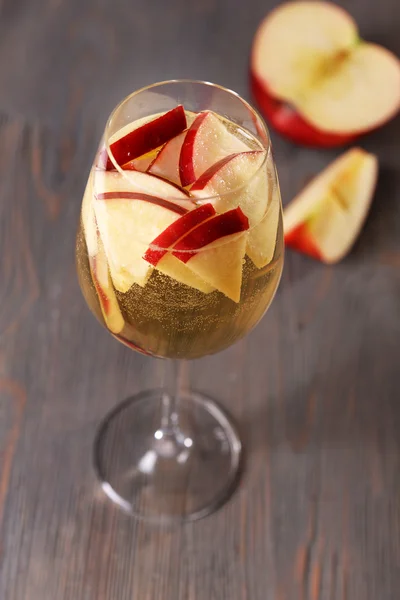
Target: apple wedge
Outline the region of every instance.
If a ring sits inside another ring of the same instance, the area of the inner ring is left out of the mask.
[[[108,262],[113,283],[117,290],[125,292],[135,283],[144,287],[153,267],[143,257],[148,247],[157,236],[182,215],[194,208],[193,202],[187,198],[186,194],[180,191],[171,184],[150,175],[133,171],[126,172],[123,176],[116,171],[95,171],[94,188],[95,199],[93,203],[98,226]],[[166,199],[171,195],[171,188],[176,196],[173,200]]]
[[[111,136],[109,140],[110,145],[122,138],[127,136],[140,127],[161,116],[166,113],[158,113],[160,114],[146,116],[128,124],[123,127]],[[123,168],[129,170],[136,170],[144,172],[154,159],[160,148],[156,148],[143,155],[129,161],[123,165]],[[102,144],[99,149],[95,167],[98,169],[106,170],[108,161],[108,155],[107,150],[104,144]],[[115,170],[115,165],[111,165],[109,170]]]
[[[251,72],[253,92],[265,114],[280,131],[296,141],[316,145],[326,146],[349,142],[355,136],[378,127],[394,116],[400,108],[400,64],[397,57],[383,47],[360,40],[356,24],[345,10],[329,2],[300,0],[283,4],[272,11],[260,25],[254,40],[251,61]]]
[[[245,253],[249,223],[247,218],[239,207],[208,219],[190,231],[175,244],[172,251],[173,256],[189,267],[193,272],[210,285],[223,293],[235,302],[239,302],[241,288],[243,260]]]
[[[207,203],[199,206],[193,210],[183,215],[163,231],[151,243],[144,256],[146,260],[155,267],[159,262],[176,243],[180,239],[201,223],[215,215],[215,209],[211,203]]]
[[[92,169],[90,173],[82,201],[81,216],[84,234],[87,248],[88,256],[92,257],[96,255],[98,250],[98,232],[95,220],[93,205],[94,196],[93,195],[93,183],[94,173]]]
[[[164,145],[149,165],[147,169],[148,172],[168,180],[177,185],[181,184],[179,168],[179,159],[182,145],[186,135],[186,132],[182,132]]]
[[[224,158],[209,168],[190,188],[190,193],[198,198],[215,196],[213,203],[217,212],[222,213],[237,206],[241,208],[249,221],[250,230],[248,236],[246,252],[258,268],[264,267],[272,258],[274,253],[280,212],[280,199],[272,194],[274,187],[274,181],[269,181],[266,160],[268,154],[264,151],[250,151],[234,154]]]
[[[180,239],[195,227],[206,220],[215,215],[215,208],[209,203],[202,205],[180,217],[177,221],[175,221],[155,239],[154,239],[144,255],[144,259],[163,273],[182,283],[205,293],[210,293],[214,288],[208,284],[198,276],[182,262],[172,255],[168,250]]]
[[[176,281],[198,290],[203,293],[207,294],[212,292],[215,288],[198,275],[184,263],[170,253],[167,253],[157,264],[156,269],[162,273],[170,277]]]
[[[116,167],[115,163],[122,166],[131,161],[152,151],[161,146],[186,129],[187,123],[184,109],[181,104],[171,110],[139,126],[134,124],[134,128],[121,136],[110,144],[110,151],[114,160],[107,156],[107,160],[99,160],[106,170],[111,170]]]
[[[334,263],[339,261],[349,252],[359,233],[366,218],[372,199],[377,179],[378,165],[377,157],[359,148],[354,148],[345,153],[333,162],[308,185],[284,210],[284,228],[286,245],[327,263]]]
[[[195,205],[188,192],[172,183],[150,174],[132,170],[127,171],[122,174],[117,171],[106,172],[101,170],[95,170],[94,187],[94,194],[96,198],[100,195],[110,193],[114,194],[121,193],[142,193],[160,199],[160,201],[168,205],[175,204],[171,209],[183,214],[188,210],[194,209]],[[183,209],[181,212],[180,207]]]
[[[115,293],[110,276],[106,257],[100,238],[98,241],[98,251],[96,256],[89,256],[89,262],[92,279],[94,285],[97,293],[104,320],[107,327],[112,333],[117,334],[124,328],[124,321]]]
[[[124,328],[124,321],[112,284],[108,268],[106,255],[98,232],[93,206],[93,172],[91,172],[85,192],[82,205],[82,221],[84,234],[88,252],[89,266],[93,283],[95,287],[103,317],[107,327],[110,331],[117,334]]]
[[[251,148],[240,139],[228,130],[221,119],[211,112],[200,112],[186,133],[181,149],[179,161],[179,168],[181,184],[186,187],[194,182],[209,168],[220,160],[232,154],[251,150]]]

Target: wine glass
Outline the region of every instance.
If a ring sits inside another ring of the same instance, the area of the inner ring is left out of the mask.
[[[283,265],[283,237],[280,193],[268,132],[258,113],[236,93],[208,82],[178,80],[154,84],[131,94],[118,105],[110,116],[91,170],[83,201],[76,246],[77,270],[81,289],[91,311],[113,336],[135,350],[162,360],[164,371],[164,388],[142,392],[117,405],[101,424],[95,440],[94,459],[96,471],[105,493],[124,510],[138,517],[166,523],[202,518],[220,506],[234,490],[241,464],[242,445],[232,418],[212,399],[187,388],[187,361],[217,352],[239,340],[255,326],[270,305],[279,282]]]

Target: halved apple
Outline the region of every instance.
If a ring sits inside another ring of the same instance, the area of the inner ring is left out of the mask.
[[[306,146],[327,148],[341,146],[348,144],[358,137],[357,135],[333,134],[322,131],[315,128],[302,117],[299,112],[286,102],[277,99],[272,96],[266,84],[257,76],[252,72],[250,75],[250,85],[252,94],[262,113],[275,130],[282,135],[288,138],[293,142]]]
[[[243,260],[245,253],[249,223],[247,218],[239,207],[208,219],[190,231],[174,245],[172,254],[191,269],[199,277],[234,301],[239,302],[241,289]]]
[[[373,195],[377,179],[378,165],[377,157],[359,148],[354,148],[339,157],[312,181],[284,210],[284,228],[286,245],[327,263],[334,263],[340,260],[349,252],[361,229],[367,215]]]
[[[266,115],[279,130],[298,142],[326,146],[349,142],[354,136],[376,128],[394,116],[400,108],[400,65],[397,57],[381,46],[360,41],[356,24],[345,10],[329,2],[300,0],[283,4],[272,11],[261,24],[255,37],[251,61],[252,87],[258,102]]]
[[[186,129],[187,123],[184,109],[181,104],[171,110],[139,126],[135,123],[128,133],[123,132],[118,138],[110,144],[110,151],[116,163],[120,166],[122,166],[131,161],[156,149]],[[108,170],[115,169],[115,164],[107,155],[107,160],[102,160],[103,166]]]
[[[251,150],[251,148],[238,137],[229,131],[221,119],[211,111],[199,113],[186,133],[181,149],[179,161],[179,168],[181,184],[184,186],[188,186],[198,179],[208,168],[227,156],[232,154]]]
[[[94,189],[95,199],[93,203],[98,226],[108,261],[113,284],[118,291],[125,292],[135,283],[144,287],[152,268],[143,256],[150,243],[173,222],[195,206],[190,199],[171,184],[148,174],[132,171],[126,172],[123,177],[117,172],[100,170],[95,172]],[[173,200],[166,199],[171,195],[171,188],[176,196]]]
[[[280,209],[280,199],[273,194],[276,183],[269,178],[266,161],[267,155],[266,151],[262,150],[237,153],[224,158],[209,168],[193,185],[190,189],[190,193],[196,197],[216,196],[213,202],[217,212],[222,213],[231,208],[240,207],[248,218],[250,229],[247,242],[246,252],[258,268],[265,266],[272,258],[275,248]]]

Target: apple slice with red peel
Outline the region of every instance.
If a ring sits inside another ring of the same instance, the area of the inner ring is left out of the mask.
[[[104,167],[108,170],[115,169],[115,163],[121,166],[161,146],[186,129],[187,123],[184,109],[181,104],[166,113],[153,119],[138,127],[134,125],[134,129],[127,133],[110,144],[110,153],[112,154],[114,161],[108,157]]]
[[[221,119],[212,112],[207,112],[199,113],[186,133],[181,149],[179,161],[179,168],[181,184],[186,187],[195,181],[210,167],[226,156],[236,153],[243,152],[251,150],[251,148],[235,135],[229,131]]]
[[[145,195],[160,199],[163,203],[169,204],[173,204],[184,209],[181,214],[196,207],[192,199],[191,200],[188,192],[170,182],[164,180],[156,176],[150,174],[137,171],[126,171],[122,174],[117,171],[106,172],[101,170],[95,170],[94,193],[96,197],[102,194],[107,194],[112,193],[116,198],[116,194],[121,193],[125,194],[130,193],[141,193]],[[175,208],[178,212],[180,208]]]
[[[284,210],[284,228],[286,245],[327,263],[334,263],[339,261],[349,252],[359,233],[366,218],[372,199],[377,179],[378,165],[377,157],[359,148],[354,148],[339,157],[312,181]]]
[[[153,354],[152,353],[145,350],[139,346],[132,342],[124,338],[122,334],[112,334],[115,339],[123,344],[127,347],[137,352],[138,352],[147,356],[153,356]]]
[[[92,280],[96,290],[100,306],[107,328],[114,333],[118,333],[124,328],[124,320],[112,284],[108,268],[107,260],[97,227],[92,201],[92,172],[89,178],[82,205],[82,220],[84,233],[87,247],[89,264]]]
[[[187,133],[184,131],[173,138],[163,146],[154,159],[147,168],[148,172],[168,180],[177,185],[181,184],[179,168],[179,159],[182,145]]]
[[[94,285],[98,296],[100,306],[106,326],[112,333],[117,334],[124,328],[124,320],[114,290],[109,272],[106,256],[100,238],[98,241],[98,251],[96,256],[89,256],[89,262],[92,279]]]
[[[203,280],[223,293],[235,302],[239,302],[241,288],[243,260],[245,253],[249,223],[247,218],[239,207],[208,219],[190,231],[174,245],[172,254],[186,265]]]
[[[127,124],[111,136],[109,140],[110,145],[122,138],[127,136],[140,127],[161,116],[166,113],[160,113],[155,115],[151,115],[146,117],[140,118],[133,122]],[[130,170],[136,170],[145,172],[150,163],[153,161],[160,148],[156,148],[145,154],[129,161],[122,166],[123,169]],[[107,166],[108,158],[107,148],[103,145],[99,150],[96,162],[96,167],[99,169],[105,170]],[[114,165],[110,170],[114,170],[116,165]]]
[[[96,171],[94,185],[95,199],[93,203],[98,226],[108,262],[113,283],[117,290],[125,292],[135,283],[144,287],[153,269],[143,257],[151,242],[172,223],[195,206],[182,191],[179,198],[179,191],[173,185],[147,174],[133,171],[128,172],[123,176],[117,172],[109,171]],[[177,197],[169,201],[166,197],[171,187]],[[156,196],[151,193],[159,192],[161,196]],[[162,195],[163,190],[168,192]]]
[[[211,217],[215,214],[215,210],[211,203],[200,206],[182,216],[174,222],[155,239],[145,253],[144,258],[161,272],[184,284],[197,289],[205,293],[211,292],[214,288],[208,284],[198,276],[182,262],[167,251],[181,238],[198,225]]]
[[[271,122],[295,140],[317,145],[333,145],[341,141],[348,142],[350,137],[369,131],[383,124],[395,115],[400,107],[400,64],[397,57],[382,47],[360,40],[356,24],[346,11],[332,3],[320,1],[311,2],[307,0],[282,4],[271,12],[261,24],[255,37],[251,61],[251,70],[259,104],[266,107],[267,116],[271,105],[270,98],[289,104],[301,118],[286,119],[281,107],[271,107]]]
[[[173,254],[183,262],[186,263],[206,246],[212,243],[219,241],[222,246],[221,241],[227,236],[243,232],[249,230],[249,223],[248,219],[239,206],[222,214],[216,215],[211,218],[204,221],[192,229],[177,242],[173,247]]]
[[[261,168],[266,158],[266,151],[249,151],[237,153],[226,156],[210,167],[200,176],[190,188],[190,194],[198,198],[216,196],[213,202],[217,212],[224,212],[230,208],[234,208],[240,204],[242,210],[250,220],[250,226],[256,223],[265,212],[267,197],[255,199],[252,195],[255,190],[251,189],[251,193],[246,189],[251,183],[254,176]]]
[[[190,193],[196,197],[218,196],[212,201],[218,213],[222,213],[231,208],[239,206],[248,218],[250,227],[246,252],[258,268],[264,267],[272,258],[275,247],[280,211],[280,198],[273,195],[274,181],[269,181],[266,160],[266,150],[261,151],[250,151],[234,154],[224,158],[209,168],[193,185],[190,189]]]
[[[107,260],[97,227],[93,206],[93,171],[91,171],[83,199],[81,214],[84,234],[87,248],[89,265],[92,280],[96,290],[100,306],[107,328],[114,333],[118,333],[124,328],[124,320],[113,288],[108,269]]]
[[[144,256],[145,260],[156,267],[158,263],[177,242],[181,238],[198,225],[204,221],[215,215],[216,211],[211,203],[207,203],[199,206],[193,210],[181,216],[178,220],[174,222],[152,241]]]

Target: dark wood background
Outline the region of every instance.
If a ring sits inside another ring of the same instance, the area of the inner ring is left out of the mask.
[[[193,385],[219,398],[239,420],[248,448],[248,467],[238,492],[220,512],[198,523],[172,529],[159,529],[131,520],[103,498],[91,469],[91,449],[95,428],[104,414],[119,400],[154,383],[157,364],[120,346],[96,323],[80,295],[74,268],[74,236],[88,169],[108,113],[125,94],[150,82],[178,77],[206,79],[226,85],[249,98],[247,78],[249,50],[256,26],[274,2],[219,0],[0,0],[0,599],[5,600],[399,600],[400,589],[400,119],[360,141],[364,147],[380,155],[380,179],[372,212],[354,251],[341,265],[329,268],[288,251],[282,283],[270,312],[249,338],[221,354],[193,364]],[[290,200],[306,181],[338,153],[300,149],[272,135],[284,201]],[[344,3],[355,17],[364,36],[383,43],[400,55],[399,0],[351,0]]]

